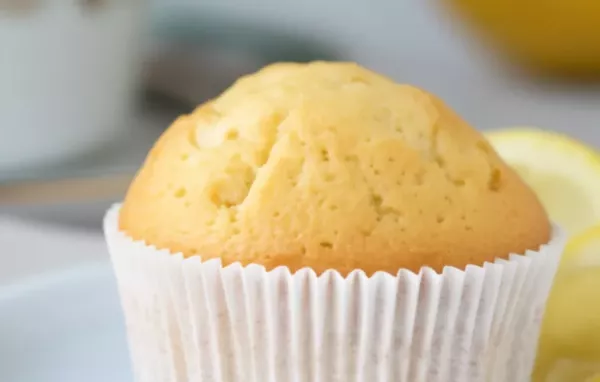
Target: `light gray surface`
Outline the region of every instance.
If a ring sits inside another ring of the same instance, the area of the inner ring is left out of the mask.
[[[132,382],[127,350],[125,332],[114,279],[107,263],[88,266],[55,273],[26,280],[7,288],[0,289],[0,382]]]
[[[0,294],[2,287],[18,282],[24,278],[59,271],[66,268],[82,266],[91,263],[108,261],[108,252],[100,230],[103,212],[105,207],[90,205],[82,206],[68,206],[56,207],[52,209],[40,209],[36,215],[26,218],[24,213],[17,217],[8,215],[0,216]]]

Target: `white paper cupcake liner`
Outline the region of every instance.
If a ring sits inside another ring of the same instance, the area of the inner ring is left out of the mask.
[[[118,230],[118,205],[105,215],[105,232],[116,274],[125,315],[136,381],[142,382],[411,382],[528,381],[533,367],[542,315],[565,239],[561,230],[555,228],[552,240],[538,250],[478,266],[468,266],[464,271],[447,266],[440,275],[428,267],[417,274],[403,269],[395,276],[381,272],[369,277],[357,270],[345,278],[335,271],[328,271],[318,277],[311,269],[303,269],[293,274],[283,266],[268,272],[262,266],[233,264],[225,267],[217,260],[202,261],[201,257],[184,258],[131,239]]]

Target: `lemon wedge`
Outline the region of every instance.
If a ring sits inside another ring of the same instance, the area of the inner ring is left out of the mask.
[[[571,382],[600,381],[600,224],[572,239],[566,249],[548,301],[541,332],[534,381],[545,382]]]
[[[559,223],[569,234],[571,238],[563,256],[549,299],[542,326],[533,382],[600,382],[600,154],[593,149],[566,136],[533,128],[508,128],[487,133],[487,137],[502,158],[515,169],[537,194],[553,221]]]
[[[516,127],[487,132],[487,137],[501,157],[518,172],[521,177],[534,189],[553,221],[559,223],[571,235],[576,235],[600,221],[600,154],[582,143],[563,135],[534,128],[524,128]]]

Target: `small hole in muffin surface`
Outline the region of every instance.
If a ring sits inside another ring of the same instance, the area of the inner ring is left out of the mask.
[[[334,248],[333,247],[333,244],[331,242],[327,241],[323,241],[322,243],[321,241],[319,245],[323,248],[330,249]]]

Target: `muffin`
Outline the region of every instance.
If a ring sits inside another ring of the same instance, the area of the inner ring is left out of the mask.
[[[550,221],[535,195],[492,149],[485,139],[436,97],[418,88],[399,84],[352,63],[317,62],[306,64],[275,64],[242,78],[217,98],[176,120],[156,143],[133,182],[122,205],[114,206],[105,217],[105,230],[124,310],[137,381],[283,382],[298,381],[495,381],[526,380],[531,372],[541,317],[565,237]]]

